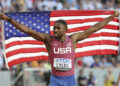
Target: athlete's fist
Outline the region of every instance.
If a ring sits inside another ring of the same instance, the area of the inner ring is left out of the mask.
[[[120,11],[116,10],[113,15],[114,17],[118,17],[119,16],[119,12]]]
[[[0,13],[0,18],[1,20],[5,20],[5,21],[9,20],[9,17],[2,13]]]

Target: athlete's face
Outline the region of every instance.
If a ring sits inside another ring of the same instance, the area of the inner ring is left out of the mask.
[[[55,23],[53,30],[53,31],[55,38],[59,39],[63,36],[64,36],[67,30],[67,29],[63,24],[59,23]]]

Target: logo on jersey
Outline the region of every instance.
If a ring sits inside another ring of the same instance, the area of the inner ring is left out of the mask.
[[[66,46],[71,46],[71,43],[66,43]]]
[[[71,53],[71,47],[67,47],[65,48],[55,48],[53,49],[55,54],[62,54]]]

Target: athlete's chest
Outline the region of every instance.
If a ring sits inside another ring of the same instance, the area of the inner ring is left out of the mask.
[[[52,47],[51,51],[52,50],[54,54],[64,54],[71,53],[73,48],[72,47],[72,43],[70,41],[58,42],[60,41],[56,41],[52,42],[52,44],[51,49]]]

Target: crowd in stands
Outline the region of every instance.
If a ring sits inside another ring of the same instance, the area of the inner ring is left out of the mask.
[[[11,13],[18,12],[25,12],[38,11],[42,11],[59,10],[113,10],[117,9],[120,10],[120,0],[0,0],[0,11],[4,13],[11,12]],[[120,55],[97,55],[93,56],[89,56],[78,58],[74,61],[76,61],[76,65],[82,67],[100,68],[113,67],[119,67],[120,69]],[[50,66],[49,62],[45,61],[34,61],[32,62],[24,63],[21,65],[13,67],[13,69],[16,69],[16,71],[19,71],[20,68],[25,67],[37,67],[44,68],[50,70]],[[0,38],[0,70],[6,70],[5,60],[3,54],[2,38]],[[2,25],[0,21],[0,33],[1,31]]]
[[[80,58],[77,59],[76,62],[78,66],[86,67],[95,68],[108,68],[113,67],[120,68],[120,56],[118,55],[96,55],[94,56],[88,56]]]
[[[81,68],[79,71],[79,75],[77,79],[78,86],[97,86],[98,81],[98,77],[95,76],[93,71],[91,71],[90,70],[89,75],[87,78],[84,73],[84,68]],[[106,75],[105,75],[103,79],[104,79],[104,84],[101,86],[115,86],[116,81],[113,79],[116,77],[114,77],[112,69],[109,68]]]
[[[19,12],[34,11],[42,11],[57,10],[79,10],[77,9],[82,10],[105,10],[103,9],[110,10],[115,10],[116,8],[120,8],[120,0],[0,0],[0,4],[2,12]]]

